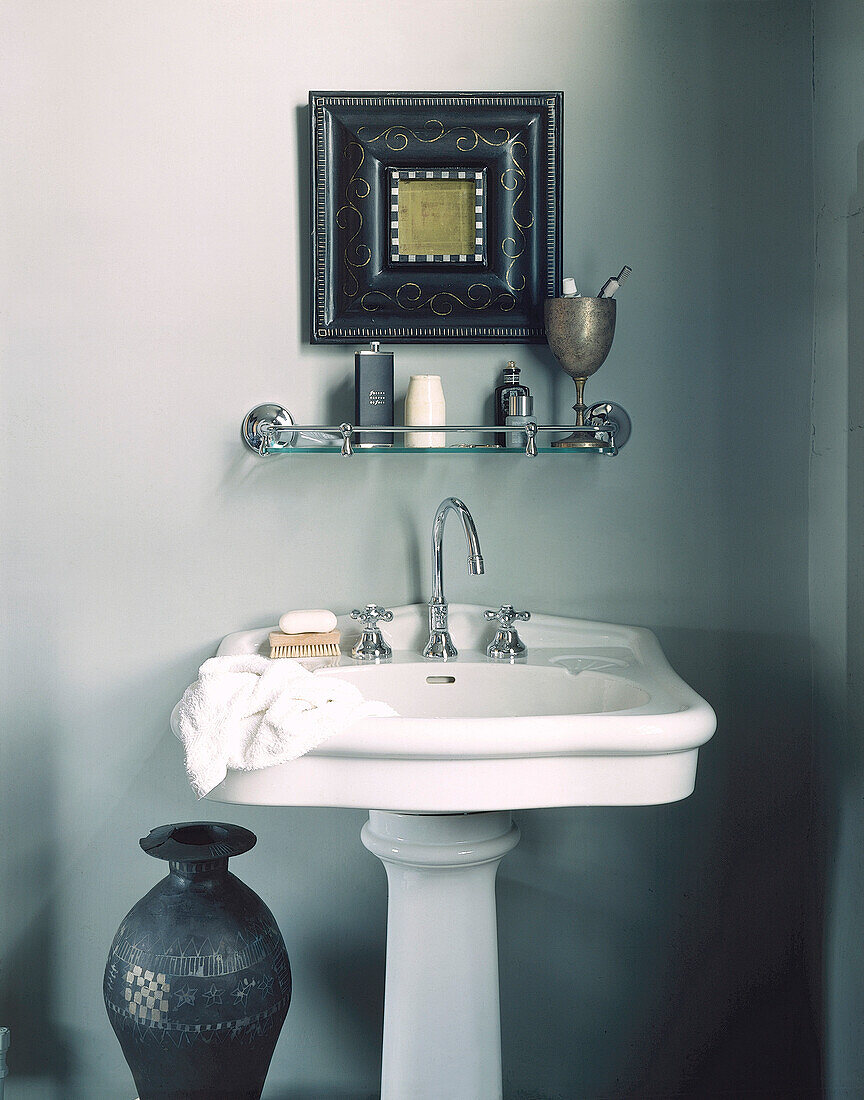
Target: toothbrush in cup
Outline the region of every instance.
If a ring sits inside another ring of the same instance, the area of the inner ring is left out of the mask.
[[[624,266],[618,276],[610,278],[602,287],[597,296],[599,298],[612,298],[625,279],[632,273],[632,269],[628,266]]]

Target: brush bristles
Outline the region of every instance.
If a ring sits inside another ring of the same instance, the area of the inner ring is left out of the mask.
[[[270,651],[270,659],[283,658],[298,658],[340,656],[341,650],[337,642],[325,643],[290,645],[284,644],[272,645]]]

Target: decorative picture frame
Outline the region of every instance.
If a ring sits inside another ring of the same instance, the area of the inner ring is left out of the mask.
[[[563,92],[508,93],[382,93],[312,92],[309,97],[312,156],[312,342],[355,343],[373,339],[403,342],[542,342],[545,338],[543,302],[559,293],[561,272],[562,134]]]

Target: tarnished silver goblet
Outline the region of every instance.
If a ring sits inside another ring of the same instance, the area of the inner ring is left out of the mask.
[[[576,414],[575,429],[570,436],[553,442],[551,446],[600,450],[606,445],[597,438],[593,425],[586,423],[583,393],[585,381],[601,367],[609,352],[614,337],[616,317],[616,302],[614,298],[570,297],[546,299],[544,310],[548,345],[564,371],[573,378],[576,387],[577,399],[573,407]]]

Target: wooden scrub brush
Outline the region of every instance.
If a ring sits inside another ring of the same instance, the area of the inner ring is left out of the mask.
[[[279,619],[279,631],[271,632],[269,636],[271,658],[298,658],[339,656],[341,652],[339,644],[341,633],[336,627],[337,619],[332,612],[324,610],[289,611]]]
[[[332,656],[338,656],[341,652],[339,644],[341,633],[338,629],[327,632],[308,632],[293,634],[272,631],[269,636],[271,658],[286,658]]]

